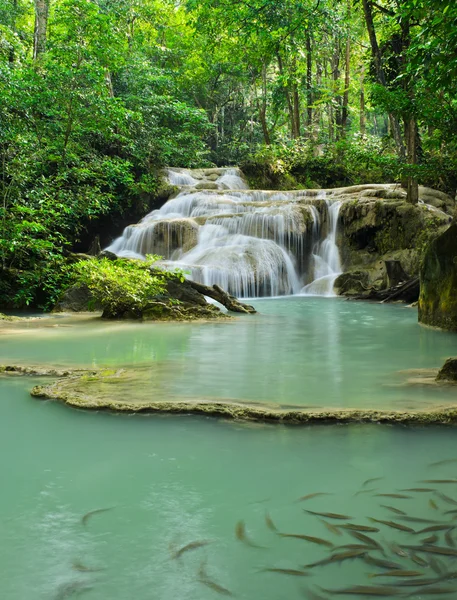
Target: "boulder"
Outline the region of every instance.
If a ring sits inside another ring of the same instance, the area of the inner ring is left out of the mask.
[[[101,310],[100,306],[96,304],[89,289],[84,285],[73,285],[65,291],[60,299],[54,307],[52,311],[53,313],[66,312],[83,312],[97,310]]]
[[[218,185],[214,182],[207,181],[203,181],[195,185],[195,189],[200,190],[217,190],[219,189]]]
[[[445,363],[438,373],[436,380],[439,381],[444,381],[453,382],[457,383],[457,357],[454,357],[447,359]]]
[[[421,288],[419,302],[419,322],[451,331],[457,331],[457,223],[452,223],[448,229],[433,239],[426,249],[420,270]]]

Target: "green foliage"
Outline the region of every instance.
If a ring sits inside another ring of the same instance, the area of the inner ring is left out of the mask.
[[[151,269],[159,257],[150,255],[145,261],[135,260],[124,260],[120,259],[112,261],[106,258],[80,261],[73,266],[73,270],[77,283],[85,285],[91,292],[95,301],[102,307],[106,316],[121,316],[127,313],[134,315],[140,315],[153,297],[163,293],[165,289],[166,278],[173,275],[160,269]]]

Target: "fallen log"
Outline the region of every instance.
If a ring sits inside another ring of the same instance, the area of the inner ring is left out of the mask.
[[[187,280],[187,283],[196,291],[215,300],[225,306],[229,311],[252,314],[257,312],[253,306],[242,303],[233,296],[226,292],[218,285],[208,286],[202,284],[191,280]]]
[[[353,297],[353,299],[360,300],[370,300],[385,303],[396,301],[400,301],[408,303],[413,303],[419,299],[420,285],[419,277],[415,277],[388,289],[378,290],[372,288],[365,294],[360,294]]]

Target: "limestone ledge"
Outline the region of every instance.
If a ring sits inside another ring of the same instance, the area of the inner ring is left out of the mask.
[[[31,390],[31,395],[36,398],[59,401],[71,407],[88,410],[103,410],[120,413],[160,414],[197,414],[243,421],[276,423],[281,424],[358,423],[415,424],[419,425],[434,424],[457,424],[457,405],[439,406],[428,409],[406,410],[350,409],[303,407],[297,405],[284,407],[276,404],[248,402],[238,400],[200,399],[190,398],[173,400],[151,399],[159,390],[151,389],[144,398],[134,396],[141,390],[145,390],[141,379],[146,378],[151,382],[151,369],[147,368],[91,371],[83,373],[74,371],[50,385],[36,386]]]

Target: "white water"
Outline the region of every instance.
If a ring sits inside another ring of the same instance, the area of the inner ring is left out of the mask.
[[[148,254],[157,254],[164,257],[164,263],[170,267],[177,266],[189,272],[190,277],[208,285],[217,284],[238,297],[277,296],[291,294],[333,295],[333,284],[342,267],[336,242],[339,210],[342,202],[334,201],[322,191],[296,191],[290,192],[250,191],[238,169],[179,170],[168,170],[170,183],[181,187],[181,191],[161,208],[146,215],[139,224],[129,226],[107,249],[121,257],[143,258]],[[329,230],[326,237],[321,237],[325,229]]]
[[[336,241],[338,220],[339,213],[341,205],[341,201],[337,201],[332,203],[328,203],[328,214],[329,220],[328,235],[322,242],[318,242],[313,250],[314,272],[314,280],[309,284],[303,287],[300,294],[307,295],[335,296],[333,289],[335,280],[342,271],[340,255]]]

